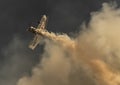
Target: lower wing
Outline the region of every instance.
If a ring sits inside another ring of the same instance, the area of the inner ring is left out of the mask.
[[[34,50],[36,46],[40,43],[40,39],[42,38],[40,35],[36,34],[33,40],[29,45],[29,48],[33,50]]]

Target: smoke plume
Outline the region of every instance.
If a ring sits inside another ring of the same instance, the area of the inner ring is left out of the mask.
[[[116,5],[112,6],[113,5],[109,4],[104,3],[102,8],[100,11],[91,13],[91,19],[88,26],[83,25],[81,26],[82,30],[79,33],[76,38],[72,38],[66,35],[57,34],[51,33],[51,38],[53,39],[45,39],[45,44],[44,51],[41,62],[35,66],[32,70],[32,75],[30,76],[24,76],[18,81],[17,85],[120,85],[120,36],[120,9],[115,7],[117,6]]]

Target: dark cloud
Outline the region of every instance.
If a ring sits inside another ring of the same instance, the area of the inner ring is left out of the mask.
[[[0,82],[3,82],[3,85],[5,84],[3,80],[7,78],[8,78],[8,80],[12,77],[17,76],[18,78],[18,75],[14,75],[14,73],[18,72],[19,73],[18,70],[13,71],[11,69],[9,72],[8,68],[12,66],[15,67],[19,68],[18,66],[24,65],[24,61],[25,62],[29,62],[25,60],[28,59],[29,59],[28,57],[24,60],[22,59],[26,57],[21,55],[29,51],[27,47],[28,42],[32,36],[30,33],[26,32],[26,29],[30,26],[32,25],[36,27],[37,23],[43,14],[45,14],[47,15],[49,19],[48,26],[48,30],[56,32],[64,32],[68,33],[70,32],[74,32],[79,29],[80,24],[85,21],[86,22],[90,21],[89,20],[90,12],[93,11],[99,10],[99,8],[101,8],[103,2],[109,2],[110,0],[67,0],[1,0],[0,3],[0,35],[1,33],[0,40],[1,44],[0,44],[1,51],[4,47],[5,48],[12,48],[10,49],[6,50],[10,52],[5,53],[4,54],[2,50],[0,54]],[[18,43],[22,41],[17,42],[17,44],[13,43],[14,44],[16,44],[14,46],[10,47],[10,43],[15,35],[15,34],[19,34],[20,35],[22,40],[26,40],[26,42],[21,46],[23,47],[21,51],[20,49],[21,49],[20,43]],[[30,59],[31,62],[34,62],[29,65],[26,65],[25,68],[27,69],[23,70],[24,69],[19,70],[20,72],[21,70],[20,74],[26,72],[30,71],[29,70],[32,66],[37,60],[35,57]],[[13,59],[15,58],[17,60],[13,60],[12,61],[10,56],[17,55],[15,54],[20,54],[17,59],[16,58],[16,56],[12,57],[12,60]],[[23,62],[21,65],[21,63],[16,65],[16,63],[18,60]],[[6,75],[8,72],[12,74],[8,76],[6,76]],[[120,0],[116,0],[119,5]],[[2,67],[6,66],[5,67],[5,68]],[[15,51],[18,50],[17,52]],[[10,82],[12,81],[11,79]]]

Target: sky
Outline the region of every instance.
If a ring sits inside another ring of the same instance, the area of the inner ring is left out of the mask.
[[[28,0],[10,0],[12,1],[5,0],[1,0],[0,3],[0,15],[1,33],[1,42],[2,44],[0,46],[1,48],[5,46],[11,39],[14,34],[19,34],[23,36],[26,40],[29,35],[30,34],[26,32],[26,29],[30,27],[31,25],[36,26],[42,15],[45,14],[47,15],[49,19],[48,28],[50,31],[61,32],[72,32],[79,28],[80,24],[84,21],[87,21],[89,17],[91,11],[99,10],[99,9],[101,6],[102,2],[111,1],[109,0],[90,0],[92,1],[84,0],[74,0],[76,1],[68,0]]]
[[[68,0],[32,0],[26,1],[28,0],[10,0],[12,1],[5,0],[1,0],[0,3],[0,20],[1,32],[0,30],[1,38],[1,44],[0,46],[1,50],[7,46],[14,36],[18,35],[23,38],[22,39],[26,40],[30,40],[32,36],[29,32],[25,31],[31,26],[37,26],[38,23],[43,14],[46,14],[48,17],[48,24],[47,28],[49,31],[58,32],[68,33],[70,34],[72,32],[77,32],[82,22],[86,22],[89,21],[90,12],[92,11],[99,10],[99,9],[101,6],[102,2],[106,2],[108,0],[90,0],[92,1],[84,0],[74,0],[76,1]],[[1,51],[1,59],[4,58]]]
[[[30,33],[25,30],[31,26],[37,26],[38,23],[43,14],[46,14],[48,17],[48,24],[47,29],[50,31],[62,33],[67,33],[70,35],[79,31],[80,29],[81,24],[84,22],[87,24],[89,22],[90,18],[90,14],[91,12],[100,10],[101,7],[103,2],[110,2],[111,0],[64,0],[1,0],[0,3],[0,27],[1,31],[0,32],[1,36],[0,37],[1,41],[0,48],[0,82],[2,82],[2,85],[7,85],[4,80],[8,80],[8,84],[10,82],[12,82],[13,85],[17,79],[26,73],[30,73],[30,72],[34,65],[39,62],[39,58],[35,56],[37,56],[40,55],[36,52],[37,50],[34,52],[33,52],[27,47],[29,42],[32,38],[33,37],[31,33]],[[114,0],[118,5],[119,6],[120,1],[118,0]],[[13,70],[14,67],[17,67],[17,70]],[[10,78],[12,77],[16,79],[11,80]],[[23,66],[21,65],[25,66],[22,68],[17,66]],[[7,75],[5,74],[9,72],[11,74]],[[40,49],[40,53],[42,51],[41,47]],[[16,66],[16,64],[18,61],[19,59],[19,62]],[[17,57],[16,59],[16,55],[20,55]],[[27,62],[28,62],[28,64],[24,63]],[[11,66],[11,69],[7,69],[10,68]],[[24,43],[22,42],[23,40],[24,42]],[[16,73],[18,74],[13,74]],[[27,55],[26,53],[27,51]]]

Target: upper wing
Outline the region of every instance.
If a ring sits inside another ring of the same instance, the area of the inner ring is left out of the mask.
[[[41,19],[40,23],[37,28],[38,29],[45,29],[47,21],[47,19],[46,15],[43,15],[42,19]]]
[[[34,50],[36,46],[40,43],[40,39],[42,38],[40,35],[36,34],[33,40],[29,45],[29,48],[33,50]]]

